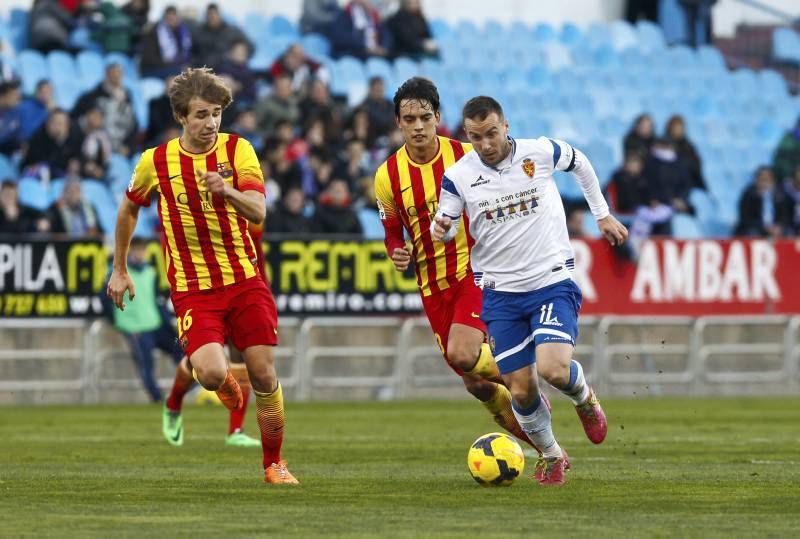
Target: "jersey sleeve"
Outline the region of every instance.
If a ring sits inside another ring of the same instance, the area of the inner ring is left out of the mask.
[[[390,179],[385,162],[376,172],[374,186],[377,205],[380,219],[384,229],[384,243],[388,254],[391,255],[395,248],[404,248],[406,244],[404,233],[404,227],[394,200]]]
[[[568,172],[572,172],[576,165],[576,154],[574,149],[571,145],[564,141],[556,139],[548,139],[552,146],[553,154],[553,170]]]
[[[237,183],[235,187],[240,191],[254,190],[265,195],[265,188],[263,175],[260,164],[252,144],[244,138],[238,138],[234,161],[233,165],[237,173]]]
[[[151,200],[151,196],[158,184],[158,177],[155,169],[154,160],[154,149],[147,149],[141,156],[135,168],[125,193],[128,199],[140,206],[150,206]]]

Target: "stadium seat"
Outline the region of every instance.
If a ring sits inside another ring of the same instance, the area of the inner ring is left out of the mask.
[[[269,23],[263,14],[259,12],[249,12],[245,17],[242,26],[242,30],[249,39],[255,43],[262,41],[265,37],[270,35],[269,30]]]
[[[420,75],[422,71],[420,64],[406,57],[400,57],[395,60],[393,67],[394,79],[396,82],[400,83],[412,77]]]
[[[600,230],[596,220],[593,215],[590,211],[584,211],[584,219],[583,228],[585,233],[588,237],[595,238],[599,238],[603,236]]]
[[[448,23],[448,22],[442,19],[434,19],[429,22],[430,29],[435,39],[440,40],[444,39],[449,38],[454,34],[454,30]]]
[[[24,66],[20,73],[23,93],[29,95],[34,93],[36,85],[40,80],[50,78],[49,70],[46,59],[40,52],[30,49],[23,49],[17,56],[17,66]]]
[[[705,234],[701,225],[694,217],[686,214],[678,213],[673,216],[671,221],[672,231],[672,235],[677,239],[699,239],[704,238]]]
[[[104,61],[102,55],[97,52],[89,50],[79,52],[76,58],[77,69],[84,89],[85,91],[94,87],[102,81],[104,77]]]
[[[48,192],[39,180],[34,178],[23,178],[18,181],[19,199],[20,204],[28,206],[41,211],[46,210],[49,205],[49,201]]]
[[[678,69],[683,69],[695,67],[697,63],[697,59],[694,50],[684,45],[678,45],[669,48],[668,53],[671,65]]]
[[[384,232],[379,215],[374,209],[363,207],[357,210],[357,216],[363,231],[364,238],[370,240],[382,240],[384,237]]]
[[[786,81],[782,75],[776,71],[769,69],[759,70],[757,74],[760,91],[771,99],[780,99],[785,98],[788,94]]]
[[[626,21],[620,20],[612,22],[609,26],[609,45],[617,51],[621,51],[638,47],[639,43],[638,35],[634,27]]]
[[[139,83],[139,87],[141,92],[141,96],[144,103],[149,105],[150,100],[160,97],[165,93],[165,83],[164,79],[148,77],[140,80]]]
[[[321,59],[330,56],[331,49],[331,45],[328,39],[323,35],[315,33],[311,33],[303,36],[301,40],[301,43],[306,53],[311,57],[315,59]]]
[[[800,64],[800,35],[789,27],[782,27],[774,30],[772,37],[772,56],[777,60],[791,63]]]
[[[77,78],[73,77],[58,81],[53,81],[54,91],[54,97],[59,107],[65,110],[69,111],[73,108],[80,96],[85,91],[81,85],[81,81]]]
[[[0,181],[5,181],[3,180],[10,179],[16,182],[18,179],[18,172],[17,168],[11,160],[4,154],[0,153]]]
[[[270,36],[286,36],[295,39],[299,39],[299,32],[295,24],[283,15],[275,15],[269,20],[268,31]]]
[[[666,41],[663,32],[659,26],[649,21],[641,20],[636,23],[636,31],[638,35],[640,45],[643,51],[652,52],[657,52],[663,50],[666,46]]]
[[[568,22],[564,24],[559,35],[559,41],[563,44],[569,47],[575,47],[583,42],[583,33],[577,25],[573,23]]]
[[[124,77],[124,82],[127,84],[133,84],[134,82],[139,80],[139,72],[134,62],[130,56],[117,52],[113,52],[106,55],[104,59],[105,65],[108,65],[114,63],[121,65],[123,69]]]
[[[63,50],[55,50],[48,53],[46,57],[50,78],[56,86],[66,79],[70,79],[74,80],[77,69],[74,57]]]
[[[365,64],[365,74],[367,78],[377,76],[382,77],[387,84],[387,86],[390,86],[394,78],[394,73],[391,64],[385,59],[378,57],[369,57]]]
[[[108,175],[112,182],[120,181],[129,182],[133,167],[128,158],[120,154],[112,153],[109,166]]]
[[[552,42],[550,43],[546,43],[542,48],[546,65],[552,70],[557,70],[566,67],[571,67],[574,63],[573,59],[568,48],[565,46],[557,42]]]
[[[713,69],[721,71],[725,70],[726,66],[724,58],[720,52],[716,47],[708,45],[703,45],[697,48],[697,61],[699,66],[705,69]]]
[[[550,24],[546,22],[538,22],[533,28],[533,37],[536,43],[543,43],[556,42],[558,35],[555,28]]]

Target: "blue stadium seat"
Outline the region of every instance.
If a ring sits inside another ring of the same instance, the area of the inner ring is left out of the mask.
[[[4,180],[9,179],[16,181],[18,180],[18,172],[17,168],[11,160],[4,154],[0,153],[0,181]]]
[[[249,39],[255,43],[258,43],[266,37],[264,36],[269,36],[269,23],[265,16],[259,12],[248,12],[245,17],[242,26],[242,30]]]
[[[141,97],[145,104],[149,104],[150,100],[155,99],[161,96],[165,93],[165,80],[157,78],[148,77],[140,80],[139,82],[139,86],[141,93]]]
[[[395,60],[393,67],[394,73],[394,80],[399,83],[400,83],[412,77],[420,75],[422,71],[420,64],[406,57],[400,57]]]
[[[777,60],[791,63],[800,64],[800,35],[790,28],[786,27],[776,28],[773,34],[772,39],[773,57]]]
[[[569,49],[565,46],[557,42],[550,42],[552,43],[547,43],[542,47],[545,63],[551,70],[555,70],[573,66],[574,62]]]
[[[584,217],[583,228],[585,233],[588,237],[595,238],[599,238],[603,236],[600,230],[596,220],[590,211],[584,211]]]
[[[714,69],[720,71],[726,70],[726,66],[724,58],[721,53],[716,47],[708,45],[703,45],[697,48],[697,60],[700,67],[707,69]]]
[[[312,33],[302,36],[301,43],[306,53],[313,58],[318,59],[329,57],[331,52],[331,45],[328,39],[323,35],[315,33]]]
[[[49,205],[48,201],[49,199],[47,191],[37,178],[23,178],[18,181],[19,199],[20,204],[28,206],[41,211],[46,210]]]
[[[120,154],[114,153],[111,156],[108,173],[109,177],[112,182],[121,181],[127,183],[130,179],[133,168],[128,158]]]
[[[58,81],[54,81],[54,97],[59,107],[68,111],[72,109],[85,89],[81,85],[81,81],[76,78],[71,78]]]
[[[25,68],[21,69],[19,74],[21,78],[23,93],[29,95],[34,93],[36,84],[41,80],[50,78],[49,68],[46,59],[40,52],[30,49],[23,49],[17,56],[17,65]]]
[[[629,22],[622,20],[613,21],[609,26],[609,43],[615,50],[620,51],[639,47],[639,38],[636,30]]]
[[[697,63],[697,59],[694,50],[684,45],[677,45],[669,48],[668,53],[670,61],[675,68],[679,69],[683,69],[695,67]]]
[[[740,96],[755,96],[759,95],[759,81],[754,71],[746,68],[741,68],[733,72],[730,77],[731,85],[731,90]]]
[[[559,35],[559,39],[561,43],[569,47],[575,47],[581,44],[584,38],[583,33],[577,25],[573,23],[568,22],[564,24]]]
[[[370,240],[382,240],[384,237],[384,232],[379,215],[376,211],[371,208],[362,207],[357,210],[357,215],[363,231],[364,238]]]
[[[622,64],[620,56],[614,48],[610,45],[603,45],[596,49],[591,55],[593,66],[602,69],[612,69],[621,68]]]
[[[481,33],[476,24],[469,20],[461,20],[456,25],[455,30],[455,34],[460,41],[465,42],[478,39],[481,37]]]
[[[663,32],[659,26],[649,21],[641,20],[636,23],[636,30],[642,50],[652,52],[657,52],[663,50],[666,46],[666,41]]]
[[[557,40],[558,34],[554,26],[546,22],[538,22],[533,29],[533,37],[535,42],[542,43],[552,42]]]
[[[97,52],[89,50],[79,52],[76,58],[77,69],[82,83],[82,87],[86,90],[93,88],[103,80],[104,76],[104,61],[102,55]]]
[[[275,15],[270,20],[268,29],[269,35],[276,36],[286,36],[295,39],[299,39],[299,32],[295,24],[283,15]]]
[[[106,55],[104,59],[106,65],[114,63],[122,66],[124,77],[124,82],[127,84],[133,84],[134,82],[139,80],[139,72],[133,60],[130,56],[117,52],[113,52]]]
[[[771,98],[769,99],[781,99],[787,97],[788,93],[786,81],[782,75],[776,71],[769,69],[764,69],[757,73],[759,87],[762,93]]]
[[[686,214],[678,213],[673,216],[671,222],[673,236],[677,239],[699,239],[704,238],[705,234],[701,225],[694,217]]]
[[[442,19],[434,19],[429,21],[430,30],[436,40],[441,40],[449,38],[454,34],[454,30],[448,23],[448,22]]]
[[[393,80],[394,74],[391,64],[386,59],[378,57],[369,57],[365,64],[365,74],[367,78],[375,76],[382,77],[387,84],[390,86]]]

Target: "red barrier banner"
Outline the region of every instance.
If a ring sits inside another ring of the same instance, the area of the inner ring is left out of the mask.
[[[681,240],[658,239],[645,242],[640,248],[635,262],[620,256],[605,240],[573,240],[576,266],[573,277],[583,292],[582,314],[663,315],[798,314],[800,308],[800,240],[782,240],[740,239],[722,240]]]

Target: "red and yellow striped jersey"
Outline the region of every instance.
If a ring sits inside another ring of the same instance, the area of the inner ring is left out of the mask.
[[[375,176],[375,191],[379,212],[385,231],[385,245],[390,256],[394,249],[405,246],[404,229],[408,232],[412,243],[412,255],[415,261],[418,285],[424,296],[446,289],[465,276],[470,269],[469,254],[473,241],[469,235],[466,215],[454,240],[447,243],[434,243],[430,234],[430,225],[438,207],[438,198],[444,171],[472,149],[472,145],[439,136],[439,151],[431,161],[421,164],[414,162],[408,154],[405,145],[386,160],[378,169]]]
[[[198,182],[198,175],[210,171],[216,171],[238,191],[255,190],[264,194],[264,181],[259,162],[251,144],[240,136],[219,133],[215,144],[208,152],[197,154],[182,149],[178,138],[143,152],[126,192],[128,199],[141,206],[149,206],[152,192],[158,192],[158,212],[162,227],[162,245],[164,249],[168,278],[173,292],[196,291],[216,288],[245,280],[258,275],[256,250],[248,230],[248,221],[237,213],[234,207],[220,196],[213,196]]]

